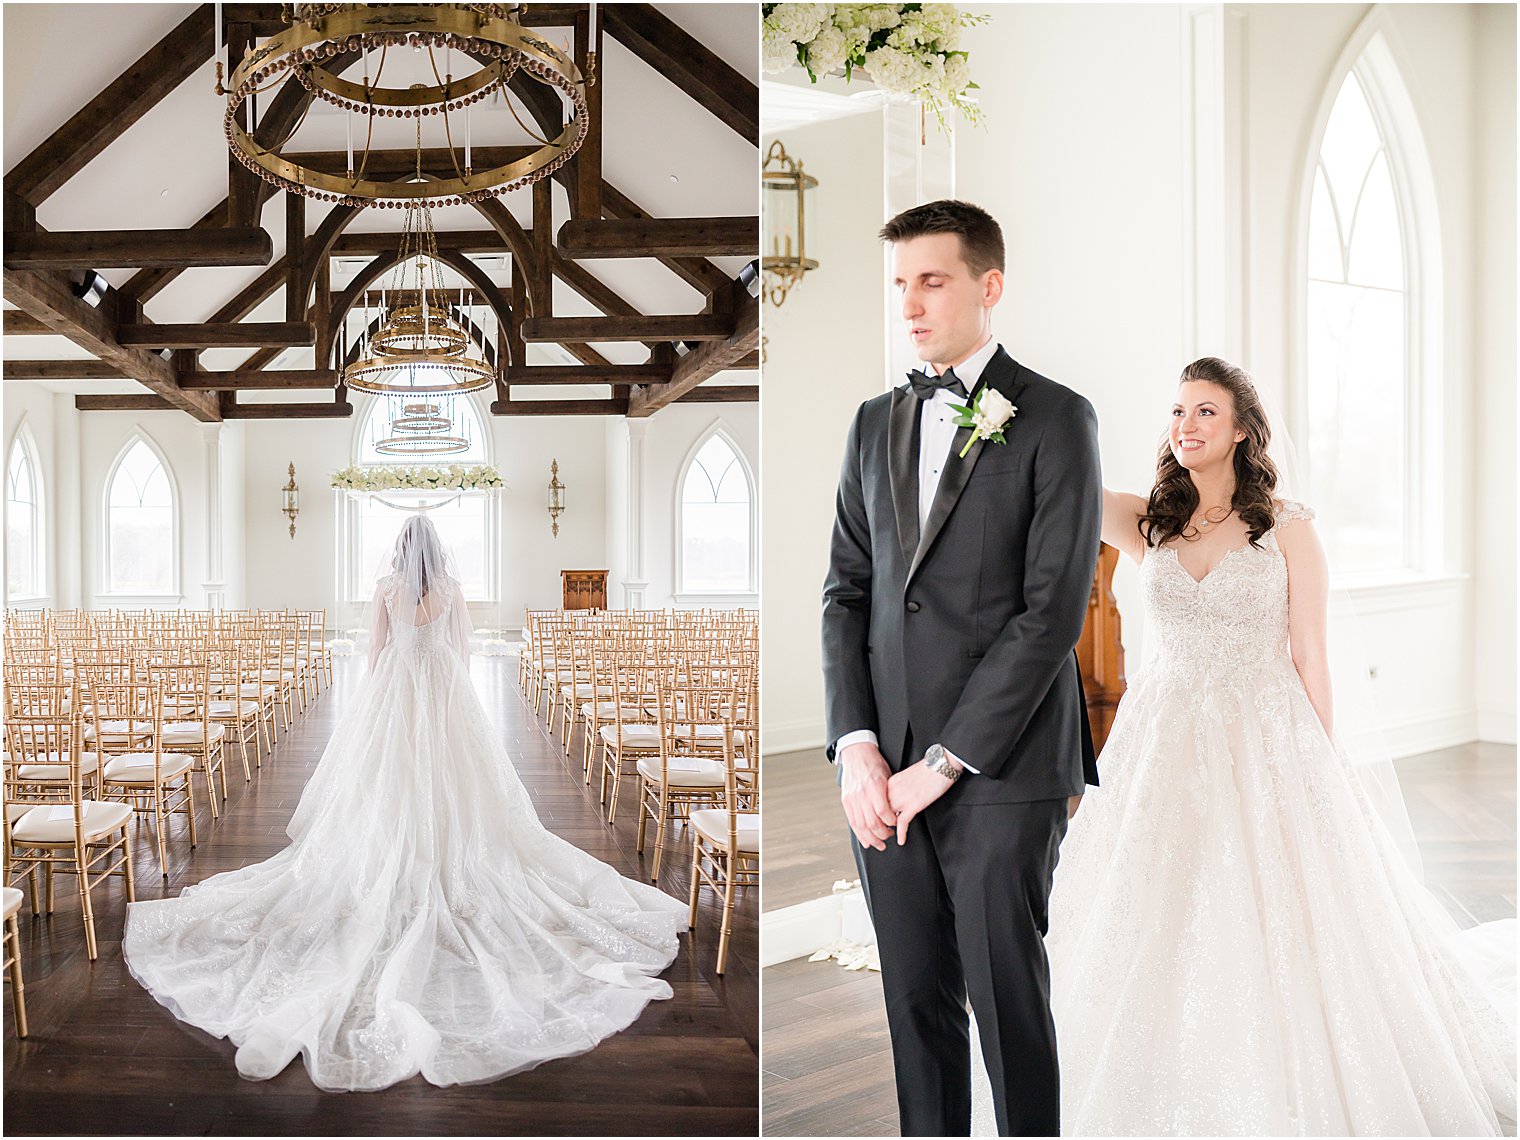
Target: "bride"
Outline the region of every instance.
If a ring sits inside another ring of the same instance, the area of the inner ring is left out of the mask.
[[[470,623],[461,586],[447,571],[437,533],[427,518],[414,515],[404,526],[373,600],[370,675],[337,726],[287,829],[292,844],[271,859],[188,886],[178,898],[138,902],[129,908],[123,951],[130,971],[153,996],[183,1020],[236,1043],[238,1072],[253,1080],[274,1077],[300,1052],[315,1085],[333,1091],[379,1089],[419,1073],[436,1085],[487,1081],[586,1050],[629,1025],[650,1000],[669,998],[673,990],[656,976],[672,962],[687,907],[650,886],[635,882],[545,830],[471,686],[468,669]]]
[[[1048,947],[1062,1076],[1062,1130],[1073,1134],[1488,1135],[1512,1123],[1516,1107],[1512,1027],[1450,951],[1451,922],[1411,873],[1335,742],[1325,646],[1328,573],[1308,508],[1274,498],[1278,476],[1268,453],[1269,427],[1249,375],[1224,361],[1205,357],[1184,369],[1153,489],[1148,499],[1105,492],[1103,539],[1139,562],[1150,635],[1160,648],[1124,696],[1100,763],[1102,787],[1091,790],[1065,837],[1050,903]]]

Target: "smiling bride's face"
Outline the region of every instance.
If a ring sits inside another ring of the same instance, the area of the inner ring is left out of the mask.
[[[1233,463],[1235,446],[1246,438],[1246,433],[1235,427],[1234,400],[1226,387],[1207,381],[1184,381],[1179,387],[1171,413],[1170,440],[1172,454],[1185,469],[1195,472]]]

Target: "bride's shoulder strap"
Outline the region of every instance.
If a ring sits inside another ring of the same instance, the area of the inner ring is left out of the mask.
[[[1289,499],[1277,500],[1275,521],[1278,525],[1299,520],[1312,521],[1315,517],[1315,511],[1303,503]]]

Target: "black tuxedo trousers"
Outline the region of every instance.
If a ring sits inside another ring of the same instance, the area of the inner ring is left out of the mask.
[[[1000,1136],[1059,1136],[1059,1083],[1055,1032],[1049,1004],[1050,980],[1044,946],[1051,884],[1067,822],[1067,800],[1059,799],[1008,803],[962,803],[941,799],[911,823],[905,845],[890,837],[885,852],[852,844],[876,934],[893,1055],[902,1136],[968,1136],[971,1122],[971,1074],[967,999],[974,1011]]]

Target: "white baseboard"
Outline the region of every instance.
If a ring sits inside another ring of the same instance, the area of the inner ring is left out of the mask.
[[[1384,726],[1384,736],[1392,758],[1397,759],[1445,748],[1466,744],[1478,739],[1478,713],[1472,707],[1425,716],[1391,721]]]
[[[786,721],[765,720],[762,727],[762,753],[767,755],[823,748],[826,744],[823,718],[814,718]]]
[[[762,968],[811,955],[821,947],[840,938],[844,909],[841,895],[829,895],[762,914],[760,928],[760,960]]]
[[[1477,711],[1477,737],[1480,741],[1512,745],[1517,744],[1517,724],[1516,711],[1513,707],[1507,708],[1480,707]]]

